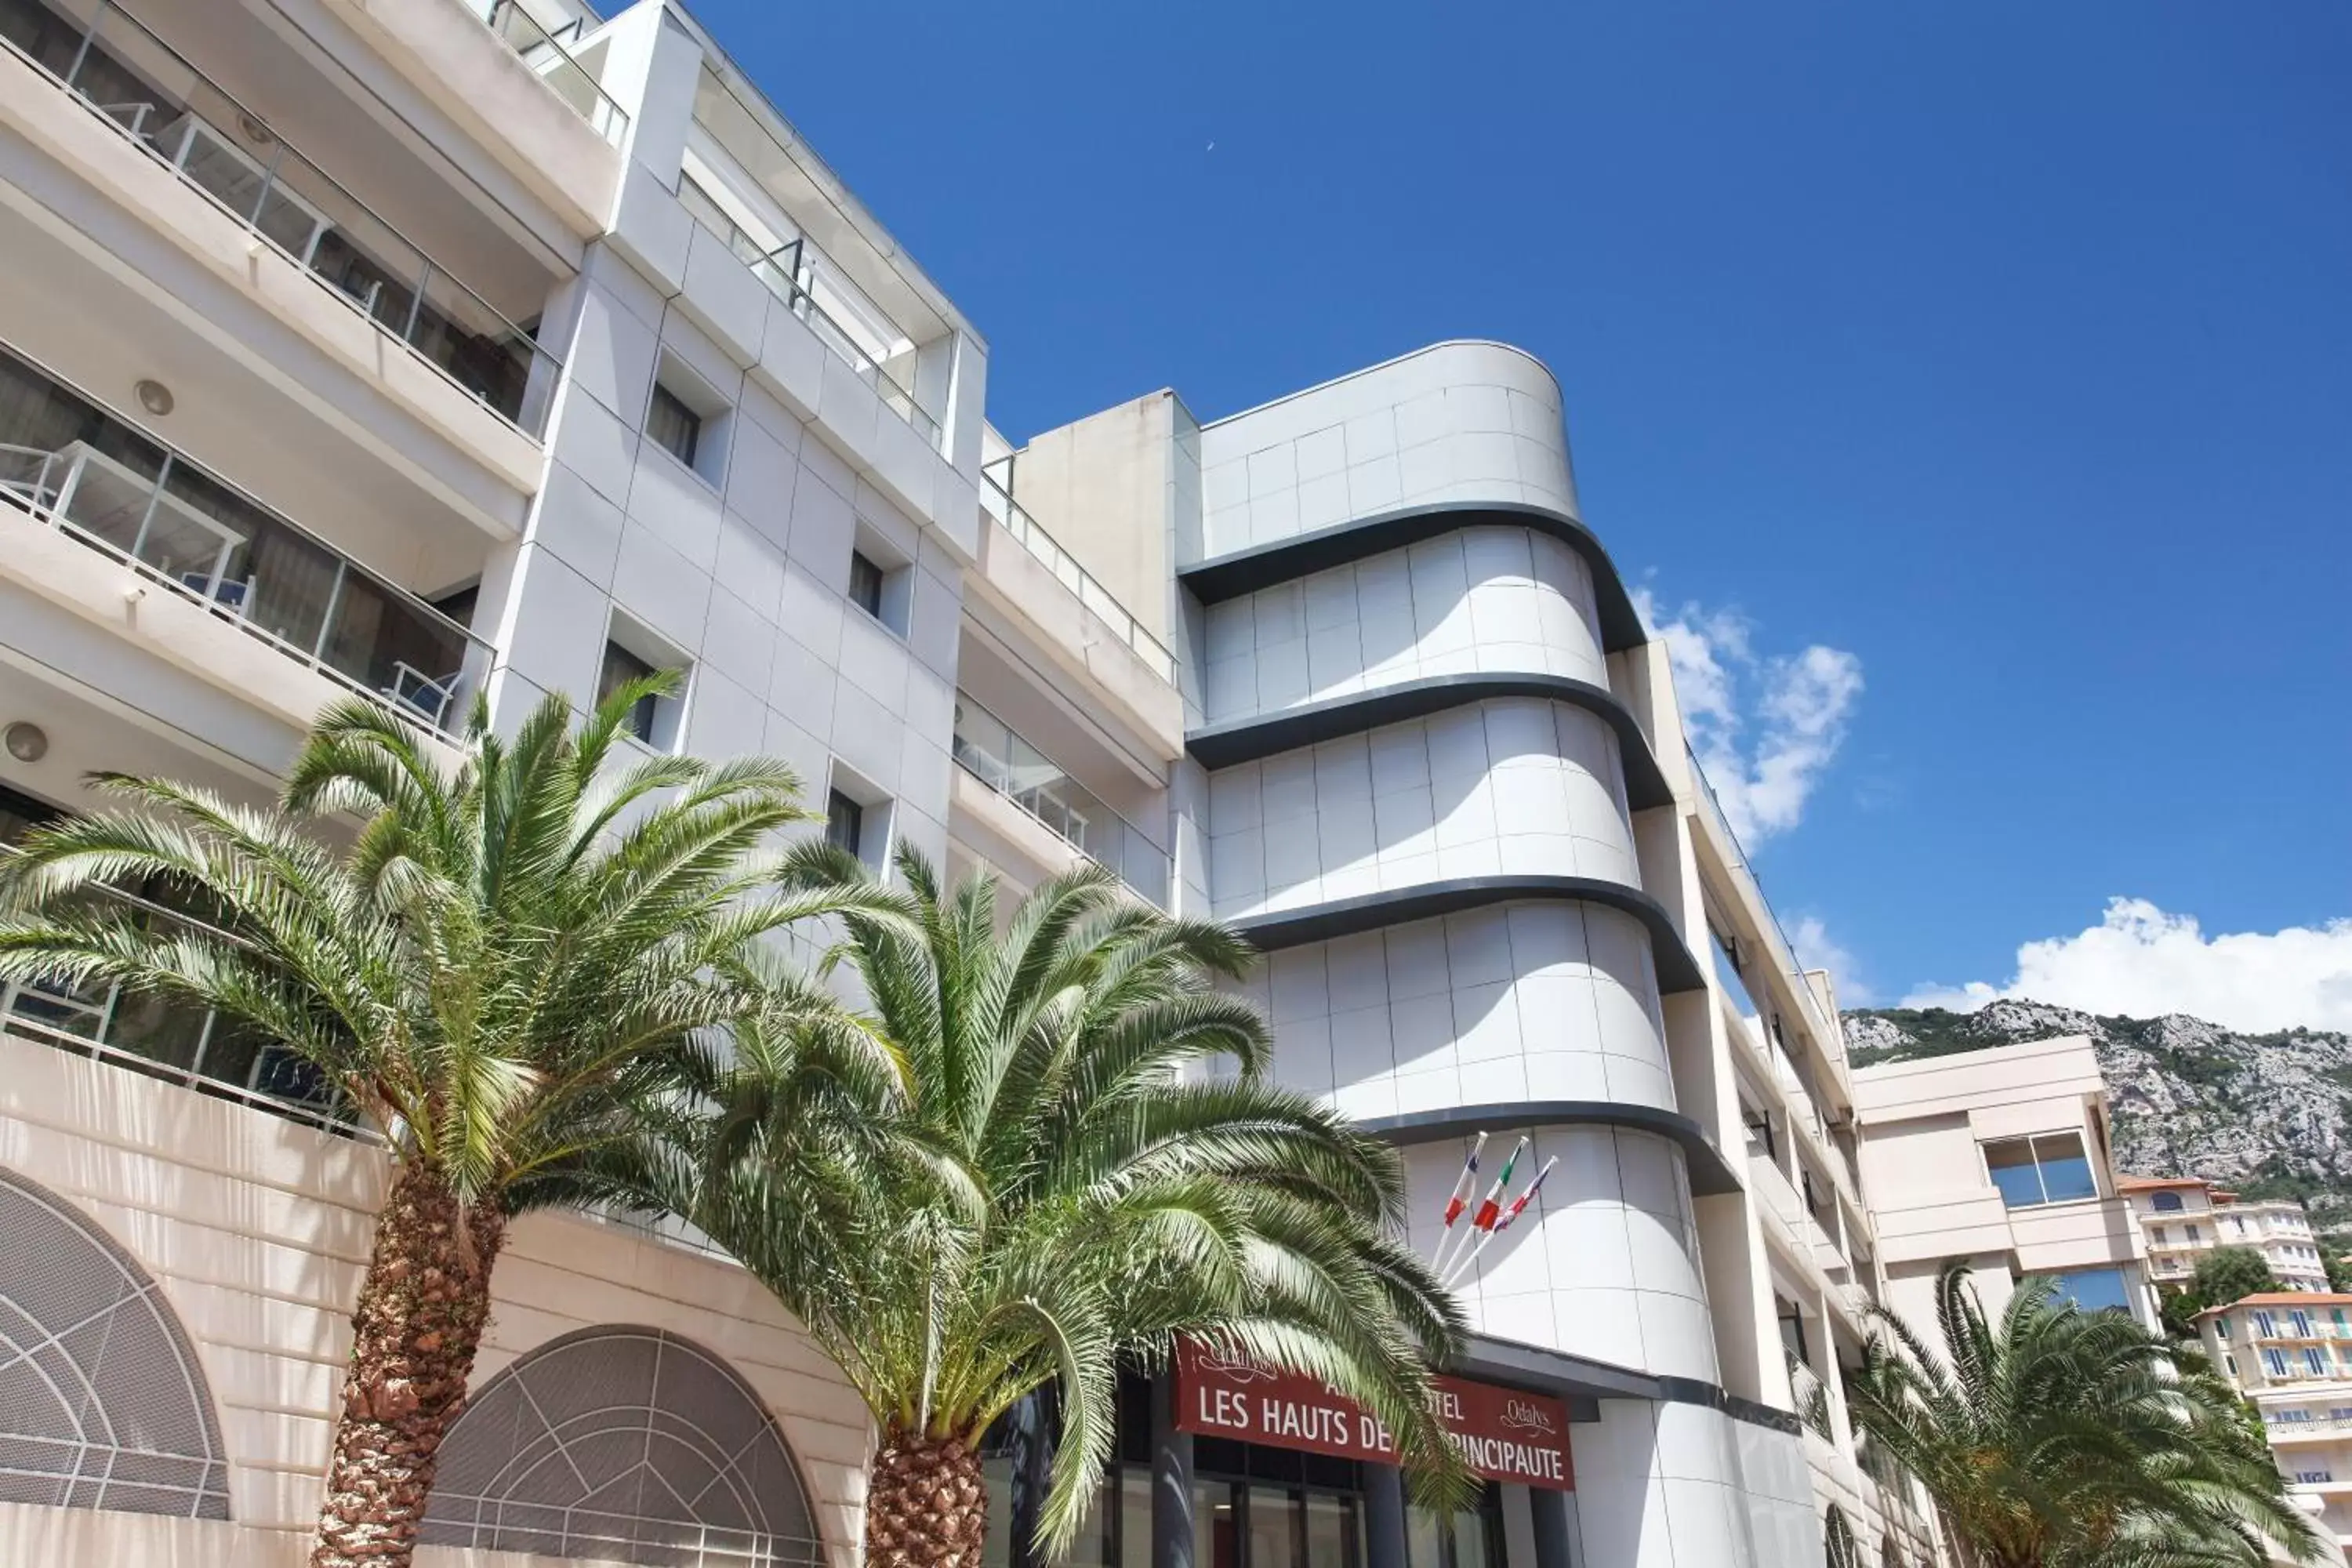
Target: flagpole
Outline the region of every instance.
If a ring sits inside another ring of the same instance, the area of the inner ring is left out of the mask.
[[[1502,1195],[1507,1185],[1517,1160],[1528,1146],[1529,1137],[1522,1134],[1473,1216],[1472,1232],[1481,1231],[1492,1226]],[[1433,1269],[1442,1275],[1451,1264],[1441,1262],[1433,1265]],[[1457,1244],[1453,1261],[1458,1262],[1464,1247]]]
[[[1478,1166],[1478,1161],[1490,1134],[1482,1130],[1477,1135],[1454,1184],[1444,1211],[1440,1237],[1432,1256],[1432,1268],[1435,1268],[1437,1256],[1444,1250],[1456,1220],[1466,1206]]]
[[[1465,1277],[1494,1237],[1507,1229],[1525,1209],[1539,1190],[1558,1161],[1557,1155],[1549,1157],[1528,1186],[1490,1227],[1480,1231],[1476,1241],[1465,1257],[1457,1258],[1453,1270],[1442,1282],[1449,1289]]]

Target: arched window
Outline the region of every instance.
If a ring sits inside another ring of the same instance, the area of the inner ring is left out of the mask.
[[[226,1459],[208,1388],[191,1345],[153,1280],[129,1255],[66,1202],[39,1186],[0,1169],[0,1500],[217,1520],[229,1519]]]
[[[2152,1194],[2151,1206],[2155,1212],[2178,1212],[2183,1210],[2184,1203],[2181,1194],[2176,1191],[2161,1190]]]
[[[814,1564],[822,1556],[804,1489],[780,1432],[748,1385],[724,1363],[676,1335],[643,1328],[597,1328],[553,1341],[502,1371],[470,1399],[442,1449],[423,1542],[648,1564],[676,1563],[681,1550],[700,1549],[705,1560]]]

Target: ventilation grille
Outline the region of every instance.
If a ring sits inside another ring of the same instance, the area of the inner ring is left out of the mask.
[[[472,1397],[444,1447],[422,1541],[442,1544],[687,1568],[817,1563],[823,1558],[804,1491],[779,1431],[738,1374],[686,1341],[657,1331],[600,1328],[558,1341],[513,1364]]]
[[[110,1238],[47,1191],[0,1170],[0,1500],[226,1521],[229,1517],[226,1462],[208,1391],[189,1343],[150,1277]]]

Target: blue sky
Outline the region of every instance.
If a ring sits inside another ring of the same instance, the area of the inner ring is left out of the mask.
[[[1800,807],[1751,847],[1787,923],[1814,919],[1853,986],[1892,1000],[1930,983],[2011,983],[2024,942],[2027,988],[2079,1005],[2351,1025],[2352,906],[2352,9],[2318,1],[1822,5],[1294,4],[793,6],[695,0],[696,11],[992,340],[991,416],[1016,438],[1164,384],[1208,418],[1444,336],[1497,336],[1531,349],[1560,374],[1586,516],[1667,620],[1730,678],[1719,742],[1728,769],[1796,742]]]

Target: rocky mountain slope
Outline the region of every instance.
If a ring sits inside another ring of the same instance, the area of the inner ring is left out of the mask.
[[[1969,1015],[1937,1009],[1856,1009],[1844,1015],[1850,1055],[1856,1068],[2068,1034],[2090,1036],[2109,1084],[2118,1169],[2135,1173],[2194,1174],[2231,1184],[2248,1196],[2295,1196],[2307,1201],[2316,1220],[2332,1227],[2352,1225],[2352,1036],[2304,1029],[2245,1036],[2181,1014],[2149,1019],[2095,1016],[2029,1001],[2004,1000]]]

